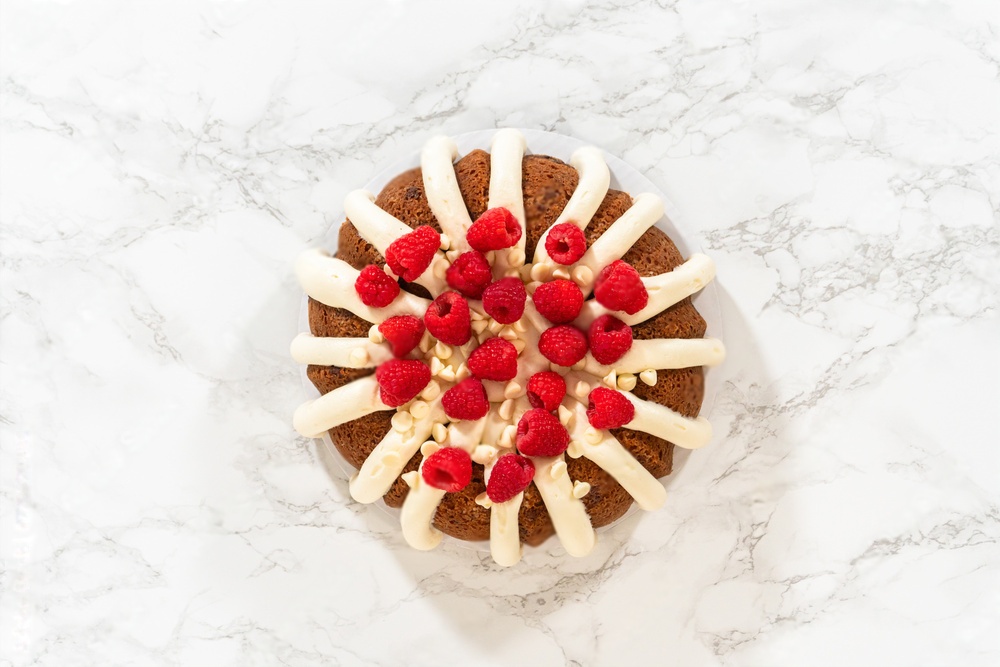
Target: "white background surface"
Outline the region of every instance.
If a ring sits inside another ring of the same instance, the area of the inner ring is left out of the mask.
[[[992,0],[940,2],[621,2],[594,8],[578,3],[20,2],[0,7],[2,81],[0,331],[0,538],[0,665],[606,665],[997,664],[1000,568],[998,284],[1000,280],[1000,11]],[[316,448],[293,434],[289,416],[304,394],[287,353],[301,296],[289,269],[296,253],[323,238],[345,193],[433,135],[495,126],[546,128],[592,142],[637,167],[674,200],[701,246],[717,260],[729,355],[713,418],[720,438],[688,460],[661,512],[635,515],[607,533],[585,560],[566,559],[554,543],[513,570],[500,570],[482,553],[451,546],[427,554],[409,550],[385,513],[349,502],[345,481]]]

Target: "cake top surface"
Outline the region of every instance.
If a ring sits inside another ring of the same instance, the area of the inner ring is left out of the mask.
[[[609,431],[622,427],[647,433],[684,448],[700,448],[712,438],[710,425],[703,417],[689,417],[632,393],[638,382],[655,383],[656,370],[718,364],[725,354],[721,342],[711,338],[633,340],[632,329],[706,286],[715,274],[710,258],[697,253],[670,272],[646,277],[620,258],[664,215],[664,201],[652,193],[635,194],[631,206],[588,246],[584,232],[610,189],[611,175],[602,152],[592,147],[577,148],[569,162],[579,175],[576,188],[556,220],[542,232],[529,258],[521,177],[527,141],[517,130],[498,130],[491,141],[488,210],[473,220],[460,192],[455,170],[457,144],[447,137],[435,137],[425,144],[420,161],[424,193],[441,231],[428,226],[413,228],[377,206],[367,190],[350,192],[344,210],[360,236],[385,259],[385,267],[373,263],[359,270],[319,249],[305,252],[295,268],[306,294],[325,305],[343,309],[372,324],[368,337],[331,338],[300,334],[292,344],[292,356],[301,363],[375,370],[300,406],[293,421],[300,434],[316,438],[333,427],[381,410],[395,410],[391,427],[349,483],[353,498],[370,503],[383,496],[416,451],[423,455],[419,469],[402,475],[409,488],[400,517],[404,539],[418,549],[433,549],[443,536],[431,523],[444,495],[462,490],[471,480],[473,463],[484,466],[486,489],[475,501],[490,511],[490,549],[496,563],[513,566],[522,555],[517,518],[527,485],[536,486],[561,542],[571,556],[590,552],[596,536],[581,499],[590,491],[588,483],[570,480],[565,457],[587,457],[611,475],[643,509],[655,509],[665,502],[665,488]]]

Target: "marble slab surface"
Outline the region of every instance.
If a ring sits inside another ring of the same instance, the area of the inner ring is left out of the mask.
[[[0,665],[920,665],[996,665],[1000,660],[1000,139],[1000,10],[994,0],[557,2],[54,2],[10,0],[0,10],[2,125],[0,156]],[[591,142],[639,169],[673,200],[704,250],[716,259],[728,355],[713,413],[718,438],[670,479],[668,506],[654,514],[637,513],[602,535],[592,556],[572,560],[553,542],[512,570],[497,568],[485,553],[451,544],[428,554],[408,549],[389,515],[351,502],[343,475],[322,448],[293,434],[289,417],[304,394],[288,351],[302,295],[290,271],[296,253],[324,238],[346,193],[435,134],[507,126],[547,129]]]

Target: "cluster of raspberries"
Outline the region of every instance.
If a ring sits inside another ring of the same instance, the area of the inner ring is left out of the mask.
[[[378,327],[396,357],[375,370],[382,402],[394,408],[413,400],[432,378],[429,367],[420,360],[404,359],[419,343],[425,330],[448,345],[464,345],[472,336],[470,300],[481,300],[484,312],[501,324],[511,324],[522,318],[528,293],[519,277],[505,277],[494,281],[487,253],[516,246],[523,232],[520,224],[506,208],[494,208],[483,213],[468,230],[467,240],[472,249],[458,256],[447,269],[445,279],[451,290],[433,300],[422,319],[411,314],[386,318]],[[613,364],[632,347],[632,328],[609,313],[596,318],[586,332],[572,325],[584,305],[584,294],[575,282],[560,278],[538,286],[532,297],[537,311],[553,325],[539,335],[539,353],[557,366],[570,367],[583,360],[589,350],[600,364]],[[528,378],[527,399],[532,407],[517,423],[515,445],[518,452],[503,455],[494,463],[487,485],[487,495],[495,504],[511,499],[526,488],[534,476],[534,465],[529,457],[550,457],[562,454],[569,445],[569,433],[556,414],[566,394],[566,382],[559,373],[544,370]],[[442,397],[443,411],[453,420],[479,420],[491,410],[483,381],[506,382],[517,376],[517,348],[509,341],[495,336],[483,342],[466,361],[471,375],[446,391]],[[594,284],[594,299],[609,310],[635,314],[647,305],[648,295],[636,269],[619,259],[601,270]],[[406,282],[415,282],[432,263],[441,243],[440,235],[430,226],[422,226],[392,242],[384,255],[391,272]],[[463,448],[444,447],[425,459],[420,471],[427,484],[451,493],[462,490],[472,479],[472,460]],[[597,386],[590,394],[587,415],[591,426],[600,429],[619,428],[632,420],[635,408],[619,391]],[[361,301],[371,307],[386,307],[400,294],[399,282],[377,265],[365,266],[354,284]],[[566,266],[577,263],[587,250],[583,232],[573,223],[563,223],[550,228],[544,245],[553,262]]]

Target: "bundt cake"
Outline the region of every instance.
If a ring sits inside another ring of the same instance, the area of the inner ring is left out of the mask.
[[[706,324],[689,299],[715,276],[712,260],[698,253],[684,260],[673,241],[654,224],[663,217],[664,203],[654,194],[631,195],[610,188],[610,171],[600,150],[588,146],[575,151],[569,163],[544,155],[527,155],[523,134],[506,128],[495,133],[489,153],[476,149],[458,159],[456,143],[444,136],[427,142],[418,167],[397,175],[376,197],[361,189],[348,194],[336,254],[317,249],[303,253],[295,269],[308,298],[309,331],[294,338],[291,352],[322,396],[304,403],[294,414],[294,426],[301,435],[318,438],[326,431],[342,456],[359,471],[350,481],[351,497],[364,504],[383,499],[400,510],[402,533],[412,547],[431,550],[447,534],[462,540],[489,540],[494,561],[507,567],[519,561],[523,544],[538,545],[555,532],[569,555],[585,556],[595,544],[595,529],[621,517],[634,502],[647,511],[663,505],[666,493],[659,479],[671,472],[673,447],[700,448],[711,439],[710,425],[699,413],[703,398],[703,369],[724,359],[723,344],[705,336]]]

